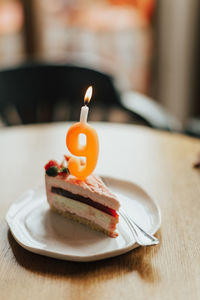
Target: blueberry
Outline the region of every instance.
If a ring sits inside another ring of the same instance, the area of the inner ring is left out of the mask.
[[[58,172],[58,168],[55,166],[53,166],[51,167],[46,170],[46,174],[49,176],[53,176],[53,177],[57,176]]]

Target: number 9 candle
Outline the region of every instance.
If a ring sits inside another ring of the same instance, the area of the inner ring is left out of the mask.
[[[89,109],[87,105],[88,105],[92,96],[92,87],[90,86],[87,90],[84,99],[84,106],[82,106],[81,111],[80,118],[80,122],[76,123],[70,127],[67,133],[66,138],[66,144],[68,149],[72,155],[80,157],[86,157],[86,162],[82,165],[80,158],[71,157],[68,162],[68,168],[70,173],[79,179],[83,180],[92,173],[96,166],[98,158],[99,150],[99,145],[98,136],[96,130],[91,126],[87,122],[87,118]],[[79,140],[79,135],[83,133],[86,137],[86,145],[80,145]]]

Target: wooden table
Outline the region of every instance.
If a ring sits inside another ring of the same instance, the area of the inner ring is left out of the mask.
[[[139,248],[118,257],[102,261],[87,263],[80,263],[61,261],[30,253],[19,246],[13,238],[5,221],[5,215],[10,204],[24,191],[37,185],[43,183],[44,172],[43,166],[51,157],[60,160],[65,150],[65,135],[69,124],[58,124],[8,128],[0,130],[0,180],[1,184],[0,197],[0,300],[19,299],[53,299],[110,299],[182,299],[200,299],[200,171],[192,167],[200,148],[200,141],[185,136],[156,131],[142,127],[124,125],[104,124],[94,124],[99,134],[101,147],[99,163],[96,172],[131,180],[143,187],[160,206],[162,214],[162,225],[157,235],[161,242],[159,246]]]

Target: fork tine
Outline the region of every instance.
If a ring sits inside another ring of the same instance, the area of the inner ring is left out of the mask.
[[[120,208],[119,212],[129,227],[132,233],[135,238],[137,243],[142,246],[146,246],[155,245],[159,243],[159,240],[155,237],[154,236],[149,234],[145,231],[138,225],[134,222],[132,218],[121,208]]]

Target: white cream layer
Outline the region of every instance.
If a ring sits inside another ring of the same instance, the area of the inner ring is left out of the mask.
[[[51,204],[60,211],[64,212],[66,211],[71,213],[89,220],[105,229],[105,230],[112,231],[112,229],[111,229],[116,222],[115,218],[103,212],[88,205],[63,196],[52,193],[51,192],[51,197],[50,204]]]
[[[115,210],[118,210],[120,205],[115,195],[111,193],[98,176],[92,175],[88,176],[87,180],[83,181],[77,180],[74,176],[70,175],[68,175],[65,179],[61,176],[57,175],[56,177],[51,177],[46,174],[45,177],[47,192],[51,193],[51,187],[56,187],[61,188],[74,194],[77,194],[84,197],[89,198],[94,201],[106,206]]]

